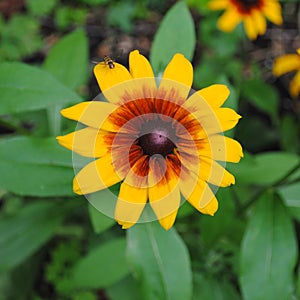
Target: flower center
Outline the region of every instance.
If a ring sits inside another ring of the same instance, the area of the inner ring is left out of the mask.
[[[253,8],[258,8],[262,5],[262,1],[260,0],[231,0],[235,6],[237,6],[239,11],[243,13],[247,13],[248,12]]]
[[[153,122],[155,123],[150,122],[145,125],[141,131],[141,136],[137,139],[137,143],[142,149],[145,155],[152,155],[159,154],[165,157],[169,154],[173,153],[175,148],[176,139],[174,130],[169,123],[162,124],[162,122]]]

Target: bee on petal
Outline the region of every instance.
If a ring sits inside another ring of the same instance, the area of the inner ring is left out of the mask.
[[[109,56],[105,55],[103,59],[106,65],[111,69],[113,69],[115,67],[114,62]]]

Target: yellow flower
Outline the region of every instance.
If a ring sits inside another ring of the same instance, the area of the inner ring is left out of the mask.
[[[282,19],[280,3],[276,0],[211,0],[208,5],[210,9],[215,10],[226,9],[225,13],[220,17],[218,21],[218,25],[219,29],[225,32],[229,32],[233,31],[240,22],[244,22],[244,27],[247,35],[251,40],[256,39],[258,35],[263,35],[266,31],[266,21],[265,17],[270,20],[273,24],[281,25],[283,21]]]
[[[95,66],[94,72],[104,96],[108,102],[102,101],[84,102],[61,111],[63,116],[84,124],[85,128],[57,138],[61,145],[81,155],[95,159],[82,168],[74,178],[73,187],[75,193],[87,195],[104,189],[121,181],[119,194],[114,209],[114,217],[123,228],[128,228],[138,222],[146,205],[151,208],[163,228],[168,229],[174,224],[178,209],[182,203],[181,195],[201,213],[213,215],[219,206],[215,196],[216,188],[228,186],[235,183],[234,176],[224,169],[224,162],[238,162],[243,155],[241,145],[233,139],[224,136],[222,132],[234,128],[240,117],[234,110],[221,107],[230,93],[225,85],[216,84],[191,94],[191,87],[193,79],[193,69],[191,63],[181,54],[174,55],[160,79],[155,78],[150,64],[147,59],[136,50],[129,55],[129,72],[122,64],[114,63],[109,65],[104,62]]]
[[[297,54],[290,54],[284,55],[275,59],[274,65],[273,68],[273,74],[276,76],[280,76],[286,73],[294,71],[298,71],[297,72],[293,79],[291,80],[290,85],[290,92],[291,96],[295,98],[296,97],[300,94],[300,48],[297,49]]]

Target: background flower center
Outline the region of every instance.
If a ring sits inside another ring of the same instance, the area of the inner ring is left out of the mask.
[[[253,8],[258,7],[258,8],[262,5],[261,0],[230,0],[232,1],[234,5],[236,5],[241,12],[247,12]]]

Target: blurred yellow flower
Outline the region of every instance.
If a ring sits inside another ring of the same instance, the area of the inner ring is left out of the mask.
[[[83,167],[74,178],[73,187],[75,193],[85,195],[104,189],[122,181],[113,216],[123,228],[128,228],[138,222],[145,206],[149,205],[163,228],[168,229],[174,224],[177,212],[181,204],[181,195],[201,213],[213,215],[218,207],[214,187],[225,187],[235,183],[234,176],[225,170],[224,162],[238,162],[243,155],[241,145],[233,139],[224,136],[222,132],[234,128],[240,117],[234,110],[221,107],[230,93],[225,85],[218,84],[210,86],[195,93],[190,93],[193,79],[193,66],[182,54],[175,54],[160,79],[155,79],[150,62],[136,50],[130,53],[129,62],[129,71],[120,64],[110,61],[110,65],[104,62],[95,66],[94,72],[104,96],[108,102],[100,101],[84,102],[61,111],[63,116],[84,124],[85,128],[57,138],[61,145],[83,156],[96,159]]]
[[[290,85],[290,92],[291,96],[295,98],[296,97],[300,94],[300,48],[297,49],[297,54],[290,54],[284,55],[275,59],[273,69],[273,74],[276,76],[280,76],[286,73],[294,71],[298,71],[297,72],[293,79],[291,80]]]
[[[208,3],[208,7],[213,10],[217,10],[224,9],[226,10],[223,15],[219,18],[218,23],[219,29],[225,32],[230,32],[234,30],[239,23],[243,22],[246,34],[252,40],[256,39],[258,35],[263,35],[266,31],[267,24],[266,23],[266,18],[270,20],[273,24],[281,25],[283,21],[282,19],[280,3],[276,0],[212,0]]]

